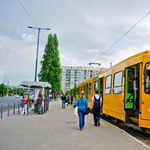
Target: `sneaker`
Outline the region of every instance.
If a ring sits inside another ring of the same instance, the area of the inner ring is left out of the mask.
[[[93,126],[98,126],[94,124]]]
[[[78,129],[81,131],[82,131],[82,129]]]
[[[100,121],[98,121],[98,126],[100,126]]]

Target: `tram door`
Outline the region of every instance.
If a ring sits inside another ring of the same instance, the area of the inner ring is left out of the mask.
[[[145,60],[146,60],[144,63],[143,67],[144,77],[144,89],[142,95],[141,107],[142,109],[142,119],[144,119],[148,121],[149,119],[150,121],[150,62],[148,62],[149,58],[148,56],[145,56]],[[148,123],[147,126],[148,128]]]
[[[137,118],[139,117],[139,88],[140,82],[139,84],[140,78],[140,64],[138,64],[133,66],[129,68],[126,68],[125,71],[125,109],[132,110],[133,114],[132,115]]]
[[[100,78],[98,81],[98,92],[100,93],[98,93],[101,98],[102,96],[101,106],[103,106],[103,78]]]
[[[88,84],[87,84],[85,85],[84,86],[85,98],[88,98]]]
[[[98,91],[99,93],[98,92],[99,96],[101,96],[103,99],[103,78],[100,78],[98,82]]]
[[[125,69],[125,109],[133,109],[133,69]]]

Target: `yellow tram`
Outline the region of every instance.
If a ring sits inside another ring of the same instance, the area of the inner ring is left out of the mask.
[[[76,89],[76,98],[80,97],[80,91],[84,90],[85,92],[85,96],[88,100],[88,107],[90,108],[91,107],[92,97],[94,95],[94,91],[98,88],[99,94],[102,98],[102,114],[107,115],[122,121],[127,125],[140,130],[145,133],[150,134],[150,51],[145,51],[143,52],[130,57],[115,65],[83,82],[78,85]]]

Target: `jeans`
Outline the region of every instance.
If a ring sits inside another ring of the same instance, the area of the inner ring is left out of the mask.
[[[71,102],[71,106],[73,102],[73,101],[72,99]]]
[[[23,115],[25,111],[25,115],[27,115],[27,105],[24,105],[23,109],[21,114]]]
[[[78,110],[79,122],[79,126],[81,130],[84,126],[84,120],[86,113],[85,111]]]
[[[38,113],[41,113],[42,105],[43,104],[38,104]]]
[[[97,126],[97,122],[100,121],[100,111],[97,112],[93,110],[93,114],[94,120],[95,125]]]
[[[62,109],[65,108],[65,100],[62,100]]]

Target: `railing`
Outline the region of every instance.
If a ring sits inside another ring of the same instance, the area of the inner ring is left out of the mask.
[[[13,110],[13,114],[15,114],[18,108],[18,114],[20,111],[20,107],[22,112],[22,107],[20,106],[20,102],[14,102],[12,103],[8,102],[8,106],[5,102],[5,106],[4,108],[4,104],[2,101],[1,103],[0,110],[1,108],[0,112],[1,114],[1,118],[3,118],[3,114],[4,112],[8,112],[7,115],[8,116],[10,116],[10,110]],[[49,102],[48,101],[44,101],[44,113],[49,110]],[[28,108],[27,111],[28,113]]]

